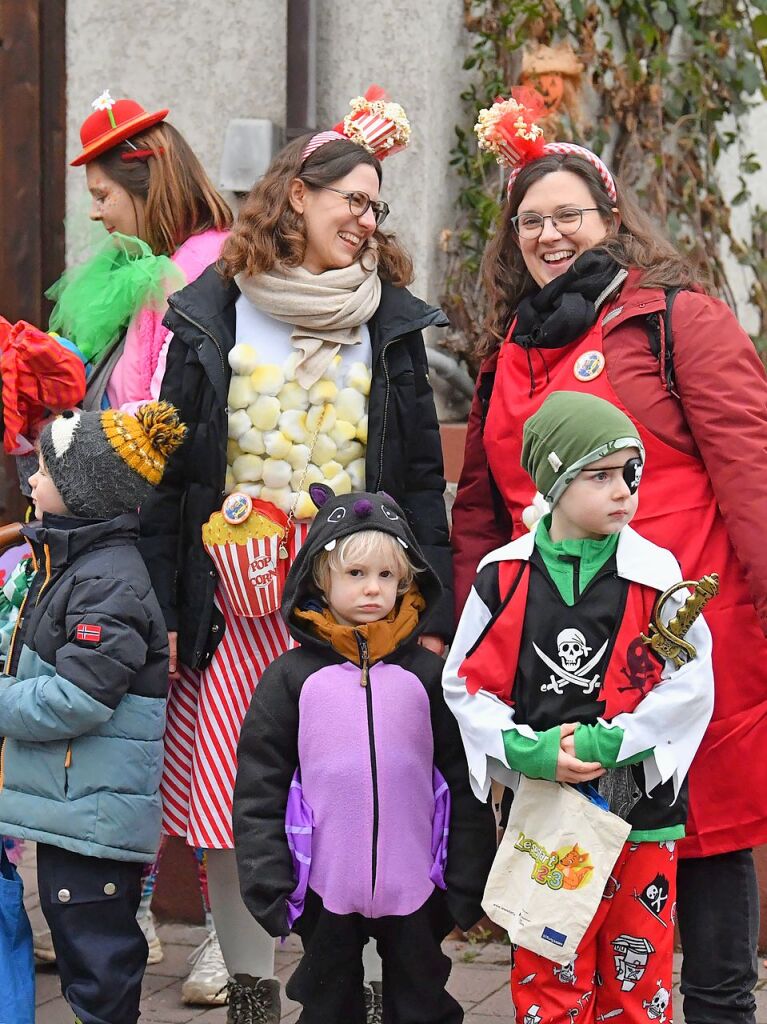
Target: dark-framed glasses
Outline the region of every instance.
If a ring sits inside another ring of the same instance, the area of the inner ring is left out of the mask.
[[[389,214],[389,208],[386,202],[378,200],[373,200],[363,191],[346,191],[327,186],[315,185],[314,187],[334,192],[346,198],[351,214],[356,217],[361,217],[371,208],[373,211],[377,227],[381,226]]]
[[[561,208],[551,215],[542,215],[532,212],[521,213],[511,218],[512,225],[519,237],[529,239],[536,239],[541,235],[546,219],[551,220],[553,226],[561,235],[566,236],[576,233],[581,227],[584,213],[591,212],[602,212],[597,208],[568,207]]]

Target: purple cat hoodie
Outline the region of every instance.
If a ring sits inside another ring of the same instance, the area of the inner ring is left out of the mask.
[[[233,813],[236,851],[243,899],[256,918],[272,935],[286,935],[302,911],[306,888],[311,888],[333,914],[357,913],[368,918],[410,914],[422,907],[436,887],[443,889],[453,920],[467,928],[481,916],[480,900],[495,847],[494,821],[488,807],[472,796],[458,726],[444,703],[441,686],[442,660],[416,643],[442,588],[426,563],[401,509],[385,493],[336,496],[324,485],[313,485],[311,493],[320,510],[288,577],[281,611],[300,647],[277,658],[260,679],[241,732]],[[397,538],[420,571],[415,586],[400,600],[388,620],[356,628],[336,625],[322,608],[310,574],[314,558],[326,546],[363,529],[379,529]]]

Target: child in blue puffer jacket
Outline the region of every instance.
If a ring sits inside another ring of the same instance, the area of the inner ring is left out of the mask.
[[[51,931],[63,993],[81,1024],[136,1024],[148,946],[136,918],[143,864],[154,859],[160,836],[160,784],[168,668],[167,636],[163,618],[138,549],[138,508],[153,485],[160,481],[168,455],[180,444],[184,433],[173,408],[165,403],[149,403],[134,416],[118,411],[65,413],[46,426],[41,434],[39,470],[29,479],[38,520],[22,530],[31,546],[37,569],[19,613],[0,685],[0,835],[36,840],[40,904]]]

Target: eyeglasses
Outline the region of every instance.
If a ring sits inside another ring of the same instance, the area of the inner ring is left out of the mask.
[[[537,239],[543,231],[545,220],[550,219],[554,228],[563,236],[568,236],[577,232],[582,224],[583,214],[587,212],[602,212],[597,208],[562,207],[553,214],[543,216],[533,212],[519,214],[511,218],[512,225],[519,237],[529,239]]]
[[[345,191],[327,186],[313,185],[311,187],[327,190],[343,196],[347,199],[350,212],[354,217],[362,217],[369,209],[373,210],[376,226],[380,227],[389,214],[389,207],[384,201],[372,200],[364,191]]]

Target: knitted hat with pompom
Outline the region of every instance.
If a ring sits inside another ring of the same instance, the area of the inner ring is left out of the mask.
[[[179,421],[177,411],[168,402],[151,402],[140,407],[134,415],[114,409],[100,412],[67,411],[45,426],[40,439],[40,453],[46,469],[71,514],[79,518],[108,519],[138,509],[150,490],[161,481],[168,457],[183,441],[187,429]]]

